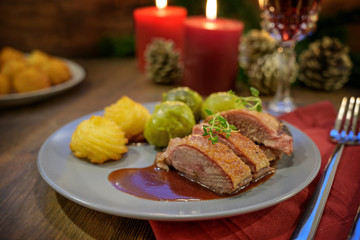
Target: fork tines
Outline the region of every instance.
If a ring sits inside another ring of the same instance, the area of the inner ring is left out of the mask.
[[[334,127],[331,131],[330,136],[333,141],[342,142],[348,144],[359,144],[360,140],[360,126],[359,121],[360,101],[360,97],[354,98],[356,97],[351,97],[349,101],[347,97],[343,97],[341,104],[335,123]]]

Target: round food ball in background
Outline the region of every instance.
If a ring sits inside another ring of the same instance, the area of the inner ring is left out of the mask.
[[[20,51],[11,47],[5,47],[1,50],[0,55],[0,66],[6,62],[14,60],[24,60],[25,58],[24,54]]]
[[[11,89],[10,81],[8,77],[4,74],[0,73],[0,95],[5,94],[6,94],[10,93]]]
[[[4,63],[3,64],[1,69],[1,73],[5,74],[10,80],[13,80],[14,76],[25,69],[30,66],[25,62],[27,61],[23,59],[19,59],[17,60],[11,60]]]
[[[42,72],[42,71],[35,67],[28,67],[23,70],[14,76],[13,82],[14,90],[19,93],[33,91],[43,89],[50,87],[50,81],[46,74]]]
[[[40,50],[36,49],[32,51],[27,58],[27,62],[32,66],[38,67],[40,68],[49,61],[51,57],[46,53]]]
[[[194,115],[192,111],[189,106],[184,103],[180,101],[166,101],[157,105],[153,113],[147,121],[145,126],[144,133],[145,138],[149,143],[158,147],[166,147],[171,138],[179,137],[183,137],[191,133],[192,129],[195,124],[195,120]]]
[[[63,60],[56,58],[52,58],[47,61],[47,62],[43,64],[42,69],[49,77],[50,80],[53,86],[54,85],[59,84],[67,81],[71,78],[71,74],[70,70],[68,66]]]

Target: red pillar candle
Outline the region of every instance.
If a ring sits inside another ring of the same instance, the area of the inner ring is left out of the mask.
[[[153,7],[145,7],[137,9],[133,13],[135,25],[136,48],[136,52],[138,61],[139,69],[144,72],[145,68],[145,62],[144,53],[148,44],[151,43],[154,38],[160,38],[169,39],[173,40],[175,44],[175,48],[182,54],[184,33],[184,22],[187,15],[187,10],[182,7],[177,7],[167,6],[163,8]]]
[[[184,72],[183,85],[187,86],[203,95],[207,95],[214,92],[227,91],[234,88],[238,67],[238,49],[244,26],[242,22],[229,19],[216,19],[212,20],[202,17],[190,17],[185,21],[184,60]]]

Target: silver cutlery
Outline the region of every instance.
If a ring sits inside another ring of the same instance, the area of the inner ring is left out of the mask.
[[[360,220],[359,222],[360,214],[360,205],[357,211],[357,212],[357,213],[354,219],[354,221],[349,233],[347,240],[359,240],[360,238]]]
[[[357,97],[355,102],[355,97],[351,97],[348,104],[348,97],[344,97],[341,104],[334,126],[330,133],[330,139],[337,143],[337,144],[326,166],[319,182],[300,220],[298,225],[292,235],[291,239],[313,239],[315,235],[332,185],[340,158],[345,145],[354,145],[359,144],[360,140],[359,138],[360,134],[360,126],[357,126],[360,106],[360,97]]]

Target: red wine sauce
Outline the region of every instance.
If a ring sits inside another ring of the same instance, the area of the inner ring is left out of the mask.
[[[108,179],[115,188],[123,192],[143,198],[152,200],[163,201],[188,201],[220,199],[228,196],[221,196],[195,182],[192,181],[183,176],[178,172],[174,170],[170,170],[169,172],[159,169],[154,165],[144,168],[119,169],[114,171],[109,174]],[[261,179],[261,180],[251,184],[237,193],[238,194],[247,190],[270,178],[274,174],[269,174]]]

